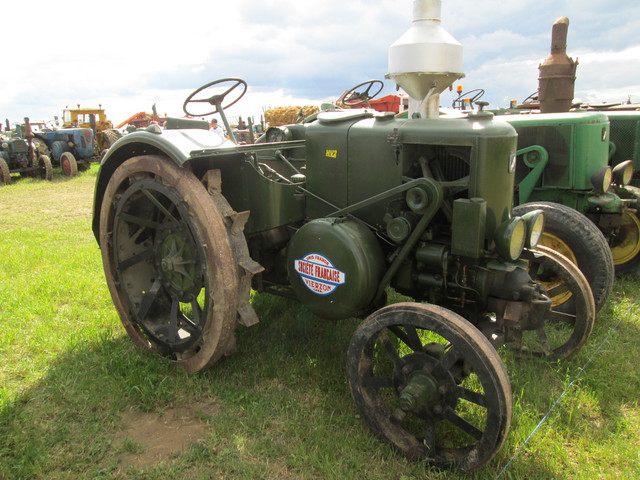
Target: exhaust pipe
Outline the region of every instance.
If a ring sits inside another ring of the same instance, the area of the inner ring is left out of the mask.
[[[572,105],[578,61],[572,60],[566,53],[569,18],[561,17],[554,22],[552,30],[551,55],[539,65],[539,86],[538,90],[541,113],[556,113],[569,111]]]

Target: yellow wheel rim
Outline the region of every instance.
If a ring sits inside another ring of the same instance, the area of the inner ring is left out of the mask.
[[[540,239],[539,244],[550,248],[561,254],[570,260],[573,264],[577,266],[577,260],[573,251],[564,241],[555,235],[545,232]],[[564,303],[570,299],[572,295],[570,291],[566,291],[551,298],[553,307],[555,307]],[[548,281],[544,281],[540,282],[548,291],[552,291],[552,289],[562,284],[563,282],[560,278],[556,277]]]
[[[618,232],[617,238],[611,248],[613,258],[615,266],[624,264],[634,259],[640,252],[640,219],[635,215],[625,211],[622,215],[622,223]]]

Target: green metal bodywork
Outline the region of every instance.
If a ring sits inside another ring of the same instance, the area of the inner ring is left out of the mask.
[[[390,285],[421,300],[459,289],[455,271],[463,267],[465,276],[477,270],[467,281],[465,296],[477,310],[484,308],[492,285],[502,285],[502,277],[512,269],[495,252],[493,237],[498,226],[509,220],[513,199],[514,175],[512,167],[517,145],[515,128],[485,112],[457,118],[425,119],[402,119],[389,114],[364,110],[321,112],[313,122],[286,126],[280,136],[288,141],[268,142],[263,138],[254,144],[237,145],[219,138],[215,133],[204,130],[162,130],[155,128],[134,132],[116,141],[102,161],[95,188],[93,231],[99,240],[100,213],[107,184],[118,166],[131,157],[153,155],[170,159],[206,183],[211,170],[219,171],[221,193],[235,212],[250,212],[243,231],[253,258],[266,267],[256,287],[289,284],[301,300],[320,316],[330,318],[358,315],[383,301],[386,287]],[[327,287],[325,278],[303,280],[311,269],[307,258],[320,259],[330,276],[342,271],[346,279],[337,289]],[[514,290],[531,288],[525,278]],[[318,231],[334,239],[326,242],[318,239]],[[285,264],[289,274],[282,275]]]
[[[602,194],[595,193],[591,179],[592,174],[608,165],[609,149],[609,118],[602,112],[573,112],[571,113],[506,115],[500,117],[509,122],[518,131],[518,159],[516,171],[517,195],[517,204],[535,201],[547,201],[564,204],[583,213],[596,212],[616,213],[622,211],[623,204],[618,196],[613,191]]]
[[[635,172],[633,185],[640,186],[640,111],[605,111],[610,123],[610,137],[611,142],[610,151],[610,162],[613,166],[617,165],[626,160],[632,160]]]

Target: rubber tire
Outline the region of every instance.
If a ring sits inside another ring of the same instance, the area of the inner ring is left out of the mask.
[[[0,186],[10,184],[11,182],[10,170],[8,165],[5,159],[0,157]]]
[[[545,233],[550,234],[557,239],[544,234],[539,244],[558,250],[554,245],[554,240],[559,239],[570,250],[570,254],[560,251],[564,255],[574,262],[584,275],[592,290],[597,312],[603,307],[611,292],[615,275],[612,254],[606,239],[597,226],[581,213],[567,206],[551,202],[531,202],[514,207],[511,215],[520,216],[533,210],[543,210],[545,217]],[[566,311],[565,307],[559,310]]]
[[[109,129],[102,132],[104,137],[103,146],[105,150],[111,147],[116,141],[122,137],[122,134],[117,130],[113,129]]]
[[[38,159],[38,163],[39,171],[38,171],[40,178],[44,180],[51,181],[52,179],[52,164],[50,158],[46,155],[40,155]]]
[[[78,165],[74,155],[70,152],[63,152],[60,157],[60,166],[62,170],[63,175],[70,177],[75,177],[78,173]]]

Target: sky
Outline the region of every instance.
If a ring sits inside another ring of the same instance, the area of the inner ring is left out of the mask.
[[[95,107],[100,103],[115,125],[139,111],[150,112],[155,103],[158,113],[183,117],[183,104],[188,95],[203,84],[225,77],[240,77],[249,85],[246,95],[226,112],[232,120],[250,115],[257,119],[265,108],[294,105],[315,105],[336,99],[345,90],[369,79],[385,80],[383,95],[395,92],[395,83],[386,79],[388,48],[411,26],[413,0],[223,0],[164,2],[110,0],[106,2],[32,0],[28,3],[4,2],[2,8],[3,25],[1,29],[3,64],[0,80],[0,121],[14,123],[28,116],[33,121],[50,121],[66,107]],[[467,90],[482,88],[491,107],[507,106],[511,99],[522,100],[537,90],[538,66],[549,54],[552,23],[561,15],[570,18],[567,53],[579,62],[574,99],[589,102],[640,102],[640,0],[442,0],[442,26],[462,44],[464,78],[458,82]],[[449,107],[456,93],[444,91],[440,104]]]

